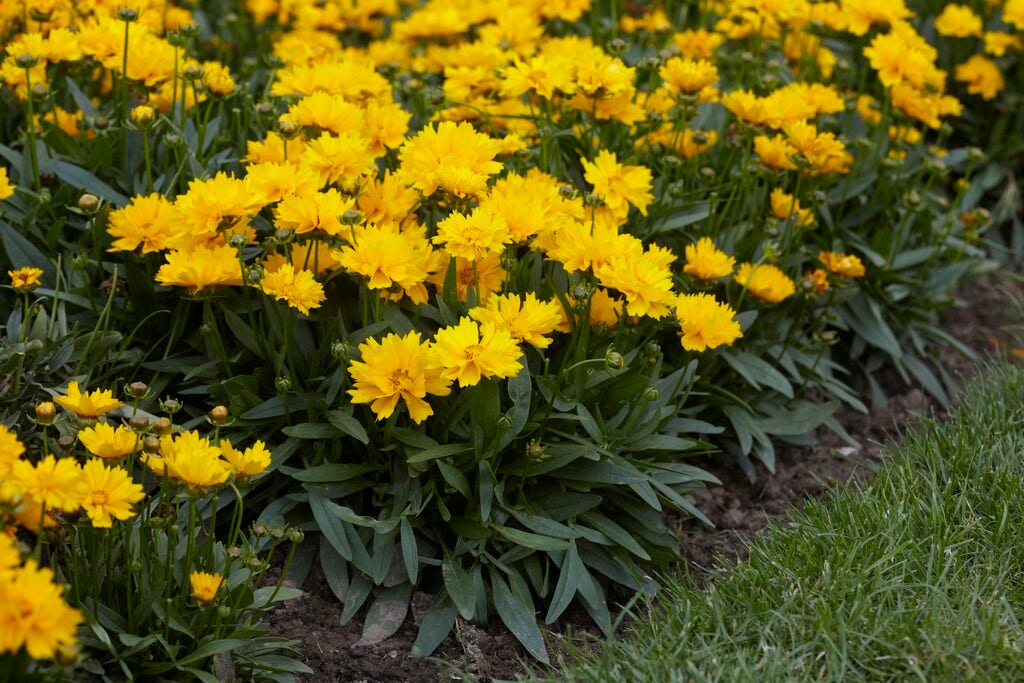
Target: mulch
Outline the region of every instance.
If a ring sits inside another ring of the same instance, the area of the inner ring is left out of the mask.
[[[762,531],[771,519],[780,519],[804,501],[823,496],[831,487],[854,478],[867,482],[885,457],[883,444],[895,438],[922,416],[946,417],[945,410],[916,387],[901,385],[894,372],[887,383],[890,401],[866,414],[847,409],[838,416],[842,425],[861,446],[855,448],[832,433],[822,433],[816,446],[778,448],[774,475],[762,470],[752,483],[738,467],[722,458],[706,458],[692,463],[715,474],[724,484],[697,494],[695,503],[716,525],[712,530],[692,518],[676,524],[681,550],[681,559],[698,581],[713,567],[744,558],[748,541]],[[430,604],[430,596],[420,593],[413,595],[412,615],[395,635],[376,645],[352,647],[363,631],[360,617],[343,627],[339,623],[342,608],[317,566],[304,583],[305,596],[278,606],[267,618],[273,634],[298,640],[301,659],[317,673],[300,680],[312,682],[371,682],[485,679],[512,679],[525,672],[530,660],[513,636],[498,623],[484,628],[460,620],[453,635],[447,638],[430,659],[409,656],[421,616]],[[1024,301],[1024,290],[1012,283],[977,282],[961,292],[956,305],[945,315],[944,329],[976,351],[979,356],[1010,355],[1013,348],[1012,329],[1018,318],[1007,292]],[[950,373],[967,379],[977,372],[977,363],[948,348],[940,351],[940,358]],[[597,635],[597,630],[582,610],[568,611],[555,632]]]

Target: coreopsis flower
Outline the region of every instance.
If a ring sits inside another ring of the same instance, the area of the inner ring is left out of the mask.
[[[317,308],[326,298],[323,287],[316,279],[311,271],[303,269],[296,270],[291,264],[284,263],[275,270],[265,273],[259,283],[259,288],[266,294],[284,302],[307,316],[312,308]]]
[[[268,205],[293,195],[306,196],[315,194],[320,186],[320,177],[305,165],[280,162],[262,162],[248,165],[245,181],[260,205]]]
[[[497,252],[486,252],[483,257],[474,261],[452,257],[442,258],[429,281],[439,289],[444,287],[448,269],[453,258],[456,264],[455,283],[459,300],[466,301],[470,287],[474,288],[479,302],[485,302],[492,293],[500,290],[508,274],[502,265],[501,255]],[[441,252],[442,257],[447,256]]]
[[[456,212],[437,223],[437,233],[432,240],[433,244],[443,245],[444,250],[452,256],[474,261],[489,252],[499,252],[513,240],[505,220],[489,206],[480,205],[467,215]]]
[[[883,86],[890,87],[898,83],[906,83],[916,88],[929,88],[941,90],[944,86],[946,73],[935,66],[937,55],[935,48],[930,45],[909,24],[897,24],[889,33],[876,35],[868,47],[864,48],[863,53],[871,65],[878,73],[878,77]]]
[[[0,481],[10,472],[13,465],[24,454],[25,450],[24,444],[18,439],[17,435],[13,433],[4,425],[0,424]]]
[[[0,201],[6,199],[14,194],[15,187],[10,183],[6,167],[0,166]]]
[[[1019,51],[1024,50],[1024,41],[1018,36],[1012,33],[997,31],[990,31],[984,33],[983,37],[985,53],[995,57],[1002,57],[1010,50],[1014,50]]]
[[[56,509],[66,512],[74,512],[80,507],[84,494],[81,468],[73,458],[55,458],[51,453],[33,465],[27,460],[19,460],[14,462],[9,476],[15,485],[22,491],[47,509]]]
[[[17,541],[13,535],[13,530],[9,531],[0,531],[0,575],[15,568],[21,564],[21,556]]]
[[[560,305],[555,301],[540,301],[534,293],[530,292],[523,297],[513,293],[491,297],[485,306],[473,308],[469,312],[469,316],[481,323],[490,323],[505,327],[518,342],[528,343],[537,348],[547,348],[552,341],[546,336],[556,329],[561,320]]]
[[[753,92],[742,90],[723,93],[720,99],[721,104],[743,122],[755,126],[763,125],[768,119],[769,114],[763,100]]]
[[[1024,0],[1006,0],[1002,10],[1003,21],[1019,30],[1024,30]]]
[[[714,280],[732,274],[735,264],[735,258],[718,249],[710,237],[701,237],[696,243],[687,245],[683,251],[687,262],[682,271],[703,280]]]
[[[987,101],[993,99],[1003,90],[1005,83],[1004,78],[998,67],[992,60],[980,55],[973,55],[964,63],[957,66],[955,70],[955,76],[957,80],[966,83],[968,93],[978,95]]]
[[[785,221],[793,220],[795,225],[805,227],[813,224],[815,218],[812,210],[802,207],[797,199],[780,188],[774,188],[770,195],[770,204],[773,215],[780,220]]]
[[[686,129],[682,131],[675,131],[672,125],[665,125],[654,131],[647,136],[648,143],[659,144],[683,159],[689,159],[704,153],[718,142],[718,133],[714,130],[696,130]]]
[[[319,91],[310,94],[290,106],[284,119],[297,125],[318,128],[336,135],[346,134],[361,136],[365,126],[365,113],[363,108],[340,95]]]
[[[893,107],[905,114],[935,129],[940,128],[942,124],[941,117],[946,116],[959,116],[962,111],[962,105],[956,98],[940,92],[932,92],[918,89],[905,83],[896,83],[890,90],[890,95]]]
[[[189,184],[188,191],[175,199],[175,234],[172,248],[182,250],[214,240],[223,231],[225,224],[243,224],[246,218],[260,209],[258,199],[249,188],[245,180],[220,171],[213,178],[192,180]]]
[[[221,449],[194,431],[189,431],[161,437],[159,455],[144,455],[144,463],[158,476],[166,476],[181,482],[194,491],[202,493],[209,488],[225,482],[230,477],[232,470],[230,464],[221,458]]]
[[[934,22],[934,28],[938,34],[949,37],[960,37],[981,36],[983,26],[981,17],[977,16],[967,5],[947,4]]]
[[[882,25],[889,25],[912,17],[913,13],[907,8],[902,0],[840,0],[840,13],[846,30],[857,36],[864,36],[873,26]]]
[[[669,250],[654,246],[643,252],[631,251],[625,254],[613,256],[606,264],[596,269],[595,273],[603,286],[615,289],[625,295],[626,301],[625,313],[631,316],[648,316],[654,318],[661,318],[668,314],[675,297],[672,287],[672,275],[669,266],[674,258]],[[666,259],[665,254],[671,255]]]
[[[220,286],[242,286],[242,268],[239,262],[237,251],[229,245],[223,244],[212,246],[198,246],[188,251],[172,251],[167,256],[167,261],[157,272],[156,279],[160,284],[172,286],[187,287],[191,295],[208,288]]]
[[[759,135],[754,138],[754,150],[760,161],[766,166],[780,170],[796,170],[797,166],[793,159],[797,155],[797,151],[787,140],[784,135],[775,135],[771,137]]]
[[[828,273],[825,269],[819,268],[812,271],[808,271],[804,273],[802,280],[803,287],[807,290],[812,290],[818,292],[828,291],[830,285],[828,279]]]
[[[203,71],[202,82],[208,92],[220,97],[224,97],[232,93],[235,89],[236,85],[234,80],[231,76],[229,69],[224,65],[218,62],[203,62]]]
[[[673,42],[683,56],[693,59],[711,59],[720,45],[724,42],[724,38],[721,34],[701,28],[699,29],[690,29],[682,31],[673,35]]]
[[[865,275],[865,268],[860,258],[855,255],[836,252],[819,251],[818,257],[828,271],[846,277],[861,277]]]
[[[210,603],[216,596],[224,582],[224,577],[218,573],[213,573],[194,571],[190,575],[190,583],[193,597],[200,603]]]
[[[124,457],[138,450],[140,442],[139,434],[120,424],[116,428],[107,423],[98,423],[94,426],[78,431],[79,440],[91,454],[107,460],[116,460]]]
[[[400,232],[396,229],[367,225],[356,230],[356,242],[333,253],[339,264],[347,270],[367,278],[366,285],[371,289],[391,289],[394,285],[409,292],[415,292],[430,276],[434,258],[431,247],[424,234]],[[422,294],[425,301],[426,293],[424,288]]]
[[[443,328],[436,333],[428,364],[429,368],[440,369],[442,380],[457,380],[460,387],[476,385],[483,377],[506,378],[514,376],[522,368],[520,348],[508,330],[491,323],[479,324],[468,317],[462,319],[456,326]]]
[[[28,293],[38,288],[41,283],[41,277],[44,273],[40,268],[32,267],[24,267],[12,271],[8,271],[8,275],[11,281],[11,285],[14,290],[20,293]]]
[[[608,263],[613,256],[622,255],[628,252],[643,252],[642,244],[633,236],[619,233],[615,223],[604,220],[602,214],[595,214],[594,221],[566,220],[557,229],[547,251],[548,258],[561,262],[567,271],[579,270],[584,271],[591,268],[595,271]]]
[[[804,172],[810,175],[822,175],[832,173],[847,173],[853,161],[852,155],[848,153],[844,144],[831,132],[818,133],[814,125],[802,120],[783,126],[787,141],[807,162],[807,167]]]
[[[676,316],[680,323],[680,337],[683,348],[689,351],[702,351],[716,348],[723,345],[730,346],[742,335],[740,325],[735,319],[735,311],[729,304],[718,301],[713,295],[705,293],[682,294],[675,301]]]
[[[558,183],[553,177],[534,169],[525,176],[510,174],[496,181],[486,196],[481,199],[481,205],[489,207],[505,221],[514,243],[520,244],[528,242],[535,236],[553,230],[557,224],[558,212],[561,201],[558,191]]]
[[[4,572],[0,572],[0,653],[16,653],[24,647],[30,657],[37,659],[52,658],[60,648],[74,644],[77,629],[83,618],[81,612],[67,605],[63,597],[63,586],[57,583],[52,569],[38,566],[34,560],[28,560],[23,566]]]
[[[95,418],[103,415],[110,411],[123,406],[122,402],[114,398],[111,390],[98,390],[88,393],[82,393],[77,381],[70,381],[65,396],[54,397],[54,402],[82,418]]]
[[[439,189],[460,197],[480,195],[485,191],[488,178],[502,170],[502,164],[494,159],[501,153],[501,142],[477,131],[469,123],[445,121],[434,127],[428,126],[406,142],[399,150],[400,166],[396,174],[402,182],[419,190],[424,196],[429,196]]]
[[[771,303],[778,303],[795,293],[795,283],[778,268],[771,264],[762,264],[742,263],[734,277],[735,281],[756,297]]]
[[[404,403],[412,420],[418,424],[434,413],[426,399],[428,395],[445,396],[450,393],[450,380],[442,378],[440,369],[430,366],[430,344],[422,341],[419,332],[412,331],[403,337],[392,333],[379,342],[371,338],[358,346],[363,361],[351,361],[348,369],[354,383],[354,389],[347,390],[353,403],[369,403],[378,420],[385,419],[392,415],[400,400]]]
[[[673,57],[665,62],[659,69],[659,75],[664,81],[670,92],[675,93],[697,94],[706,88],[715,84],[719,79],[718,68],[711,62],[704,59],[694,59],[678,57]]]
[[[132,506],[145,496],[141,485],[134,482],[127,472],[119,467],[109,467],[101,460],[91,459],[82,466],[83,495],[81,505],[91,520],[93,528],[108,528],[112,526],[112,519],[125,520],[133,516]]]
[[[321,185],[336,183],[358,178],[374,169],[375,157],[370,148],[368,141],[358,134],[349,134],[333,135],[325,133],[316,139],[306,143],[301,155],[301,163],[319,175]]]
[[[335,187],[325,191],[285,196],[274,210],[276,227],[292,230],[297,234],[307,234],[314,231],[320,231],[329,235],[337,235],[344,229],[340,217],[355,206],[355,199],[343,196]]]
[[[394,173],[387,171],[381,179],[370,178],[356,199],[357,208],[363,215],[367,223],[384,225],[401,223],[414,209],[420,197],[415,189],[407,187],[399,181]]]
[[[250,478],[262,473],[271,465],[271,454],[264,442],[258,440],[243,451],[236,450],[228,439],[221,439],[220,446],[223,458],[229,463],[235,475],[239,477]]]
[[[110,251],[133,251],[140,248],[143,254],[157,252],[169,248],[177,232],[175,207],[162,194],[154,193],[147,196],[134,196],[126,206],[110,212],[107,223],[107,232],[116,239],[111,244]]]
[[[503,81],[501,85],[501,94],[505,97],[520,97],[528,92],[551,100],[556,94],[572,95],[575,89],[573,82],[573,64],[569,59],[538,54],[526,60],[515,59],[512,65],[501,70]]]
[[[250,164],[265,163],[286,163],[294,167],[304,166],[301,161],[301,156],[306,144],[302,137],[289,140],[282,138],[276,131],[270,131],[262,141],[246,140],[247,153],[242,160]]]
[[[652,175],[650,170],[643,166],[632,166],[620,164],[615,154],[607,150],[601,150],[593,162],[581,158],[584,171],[584,178],[593,186],[595,194],[601,198],[615,216],[625,217],[629,209],[629,205],[634,205],[644,216],[648,205],[654,199],[651,193]]]

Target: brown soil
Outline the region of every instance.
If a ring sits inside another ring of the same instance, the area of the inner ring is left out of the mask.
[[[822,434],[818,446],[778,448],[775,475],[764,473],[752,484],[739,469],[720,459],[708,459],[695,464],[714,473],[724,484],[696,495],[696,505],[716,524],[713,530],[691,519],[677,525],[683,560],[698,579],[713,566],[745,557],[747,542],[765,528],[770,519],[781,517],[807,499],[820,497],[837,483],[856,478],[866,482],[878,467],[884,444],[923,415],[944,416],[944,410],[915,387],[900,386],[895,374],[890,383],[891,401],[867,415],[849,409],[839,416],[841,423],[861,446],[855,449],[832,433]],[[273,634],[301,641],[300,656],[316,673],[300,680],[312,682],[369,682],[486,679],[509,679],[525,672],[529,659],[512,635],[498,624],[482,629],[462,621],[429,660],[408,656],[421,616],[431,602],[426,594],[414,595],[412,615],[395,635],[374,646],[352,647],[361,635],[362,625],[358,618],[344,627],[339,626],[341,607],[317,566],[304,584],[305,596],[279,606],[268,618]],[[978,283],[967,287],[945,319],[946,330],[983,357],[1007,353],[1011,346],[1011,329],[1019,318],[1005,291],[1024,301],[1024,290],[1013,284]],[[952,349],[943,349],[940,356],[948,371],[955,376],[971,376],[976,370],[976,363]],[[565,631],[597,633],[583,612],[564,618]]]

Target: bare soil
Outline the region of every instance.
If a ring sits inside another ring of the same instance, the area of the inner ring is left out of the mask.
[[[722,459],[709,458],[693,463],[717,475],[724,485],[697,494],[695,503],[716,525],[712,530],[695,520],[680,521],[677,526],[683,562],[699,580],[712,566],[746,557],[746,543],[764,529],[770,519],[781,518],[808,499],[822,497],[831,487],[854,478],[867,482],[880,464],[885,444],[922,416],[945,417],[945,411],[916,387],[903,385],[894,372],[887,383],[890,401],[867,415],[848,409],[839,416],[840,422],[861,446],[856,449],[832,433],[821,433],[818,446],[778,448],[775,475],[762,472],[752,484],[739,468]],[[528,656],[512,635],[498,623],[484,629],[462,621],[429,660],[409,656],[421,616],[430,604],[430,595],[414,594],[412,615],[395,635],[376,645],[352,647],[363,631],[360,618],[340,627],[341,606],[316,565],[304,585],[305,596],[280,606],[267,616],[274,635],[300,640],[300,656],[316,673],[301,680],[312,682],[383,682],[514,678],[526,671]],[[982,356],[1015,355],[1013,332],[1020,318],[1008,294],[1024,301],[1024,291],[1016,284],[979,282],[966,287],[945,317],[945,330]],[[967,379],[978,371],[976,362],[949,348],[940,351],[940,358],[950,373]],[[598,633],[583,611],[569,612],[559,632]]]

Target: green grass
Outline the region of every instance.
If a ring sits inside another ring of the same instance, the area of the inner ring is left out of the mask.
[[[927,423],[893,446],[887,464],[870,484],[842,489],[794,514],[785,524],[776,524],[752,544],[748,561],[716,571],[700,589],[690,578],[680,575],[649,609],[637,605],[631,625],[595,652],[572,646],[563,669],[552,674],[552,680],[622,681],[815,680],[1024,680],[1024,369],[997,365],[968,390],[953,418],[943,424]]]

